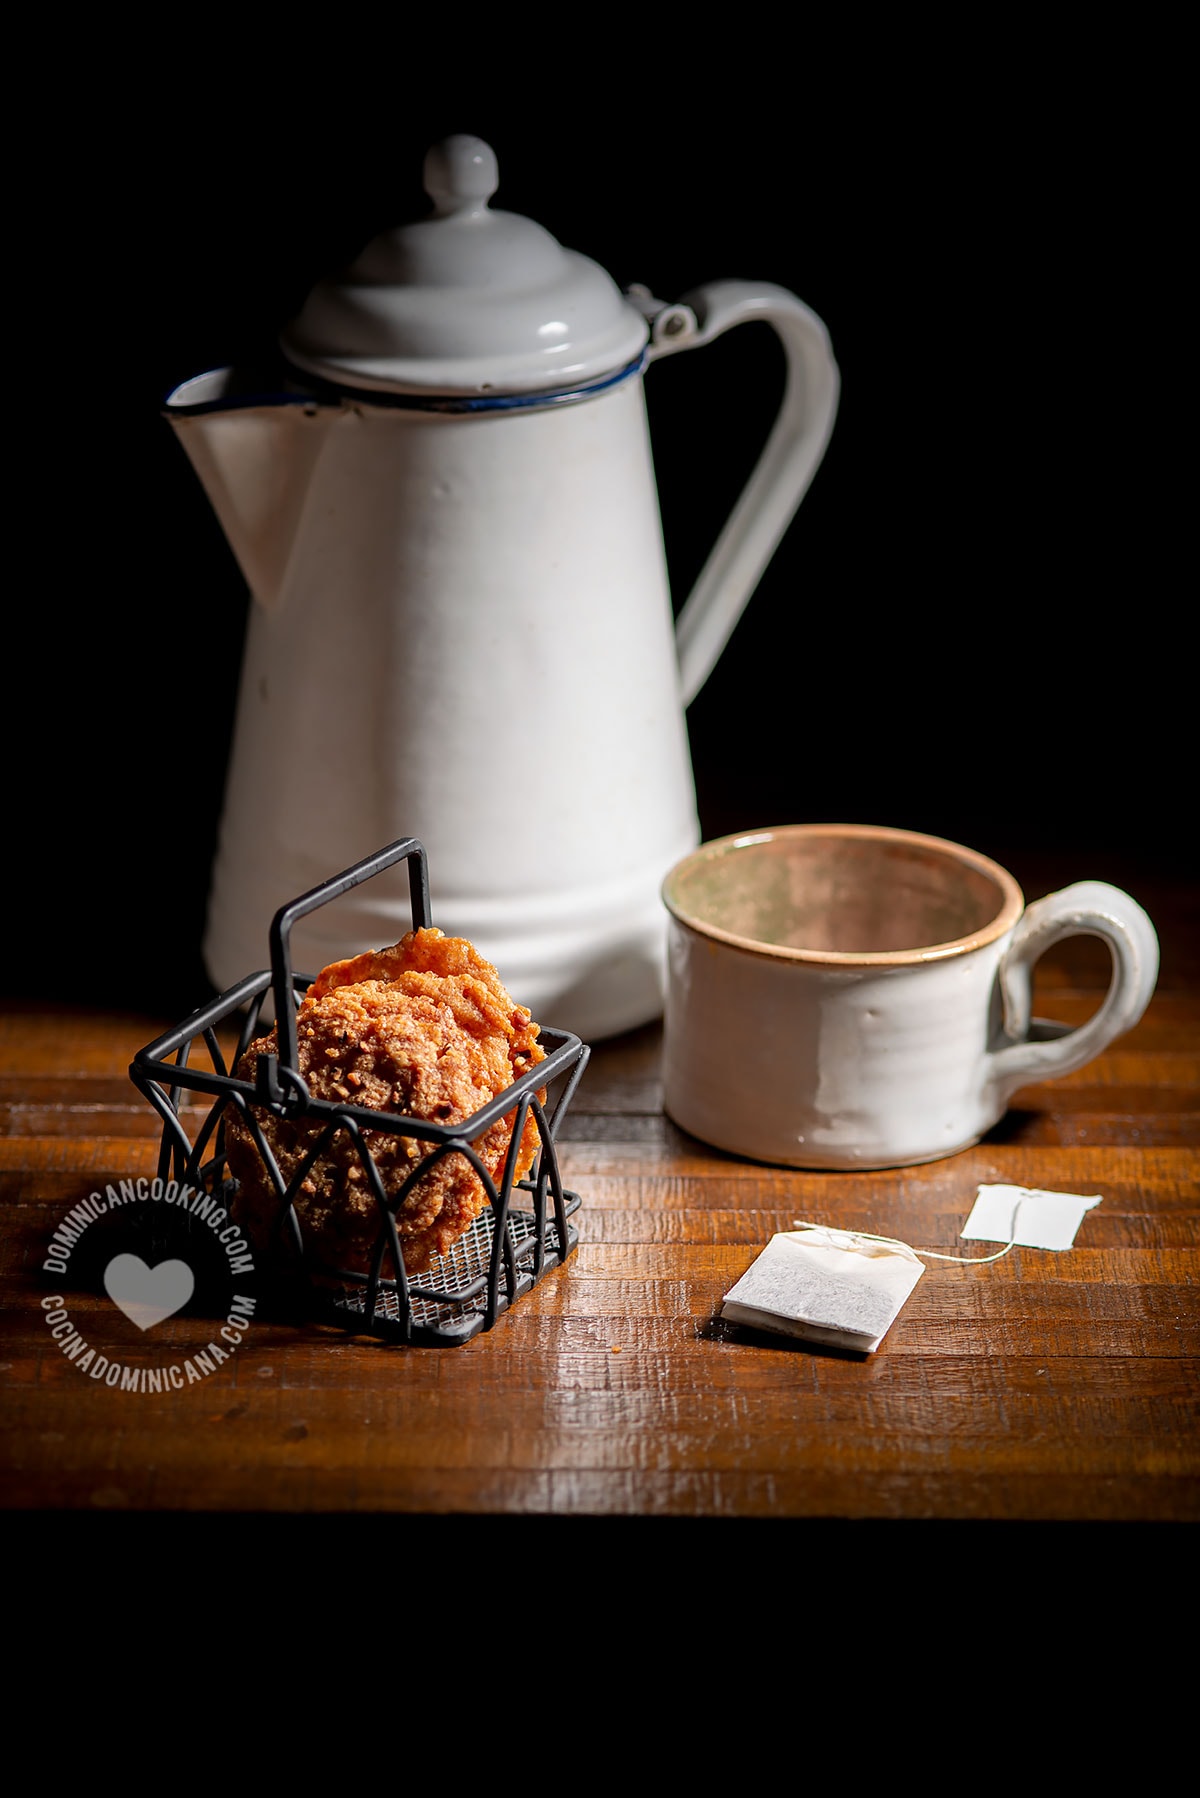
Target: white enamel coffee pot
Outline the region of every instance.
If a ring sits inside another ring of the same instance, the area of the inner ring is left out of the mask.
[[[207,971],[221,991],[263,965],[270,920],[279,907],[395,839],[415,835],[427,848],[434,924],[473,941],[538,1020],[594,1040],[652,1020],[662,1012],[667,925],[659,890],[666,871],[700,840],[683,710],[703,685],[822,459],[837,408],[838,374],[823,323],[791,293],[773,285],[721,280],[664,305],[639,288],[623,294],[606,272],[526,218],[490,208],[497,159],[481,139],[454,136],[428,151],[424,174],[431,214],[374,239],[347,273],[317,285],[281,340],[285,373],[266,391],[230,368],[196,376],[169,395],[165,412],[192,461],[253,594],[204,948]],[[770,323],[787,351],[785,395],[765,450],[674,625],[641,382],[647,364],[754,319]],[[330,960],[395,941],[411,921],[406,886],[369,882],[295,931],[294,964],[312,974]]]

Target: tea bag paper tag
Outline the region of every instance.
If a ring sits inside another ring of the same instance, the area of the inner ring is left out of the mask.
[[[721,1315],[730,1321],[867,1353],[874,1352],[925,1269],[917,1254],[905,1244],[869,1238],[830,1227],[810,1226],[798,1231],[774,1234],[749,1268],[723,1298]]]
[[[980,1184],[972,1210],[960,1234],[962,1239],[1010,1242],[1022,1246],[1054,1250],[1070,1249],[1086,1212],[1102,1202],[1099,1195],[1087,1196],[1036,1189],[1007,1184]]]

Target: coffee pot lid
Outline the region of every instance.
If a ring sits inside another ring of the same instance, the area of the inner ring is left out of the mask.
[[[280,341],[294,366],[345,387],[420,394],[479,397],[572,391],[617,371],[639,356],[648,338],[645,318],[597,263],[562,246],[546,229],[525,217],[488,206],[499,182],[495,153],[482,139],[459,134],[433,145],[424,159],[424,185],[433,205],[429,216],[382,233],[370,242],[347,271],[318,283]]]

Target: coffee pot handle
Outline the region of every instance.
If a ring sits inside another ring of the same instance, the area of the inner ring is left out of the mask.
[[[772,284],[727,280],[696,287],[675,306],[655,301],[643,290],[631,290],[631,297],[642,306],[651,324],[650,359],[706,344],[738,324],[757,321],[770,323],[782,341],[787,361],[785,390],[779,413],[754,470],[678,617],[676,634],[683,704],[690,704],[706,681],[794,514],[824,454],[833,425],[839,393],[839,375],[824,323],[791,292]]]
[[[1104,882],[1084,880],[1031,903],[1018,924],[999,972],[1006,1044],[990,1054],[990,1074],[998,1096],[1004,1100],[1021,1085],[1071,1073],[1089,1062],[1119,1035],[1131,1029],[1141,1018],[1154,992],[1159,966],[1158,938],[1148,915],[1130,895]],[[1107,943],[1113,961],[1109,990],[1102,1004],[1088,1021],[1076,1028],[1032,1018],[1032,976],[1035,963],[1052,944],[1077,933],[1097,936]]]

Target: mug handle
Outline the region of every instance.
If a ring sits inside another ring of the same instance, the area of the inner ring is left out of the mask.
[[[769,323],[781,339],[788,361],[782,404],[768,440],[693,589],[679,613],[676,634],[683,705],[690,704],[707,679],[794,514],[826,450],[837,409],[840,379],[824,323],[790,291],[776,285],[727,280],[696,287],[676,305],[665,305],[641,288],[630,288],[628,296],[650,321],[649,360],[706,344],[739,323],[758,321]]]
[[[1159,967],[1159,946],[1155,931],[1144,909],[1124,891],[1103,882],[1085,880],[1031,903],[1019,922],[1000,968],[999,980],[1007,1045],[990,1054],[991,1077],[998,1096],[1006,1100],[1015,1089],[1032,1081],[1059,1077],[1082,1067],[1141,1018],[1154,991]],[[1109,990],[1097,1012],[1083,1025],[1074,1029],[1032,1018],[1032,972],[1037,960],[1056,942],[1076,934],[1094,935],[1107,942],[1113,962]]]

